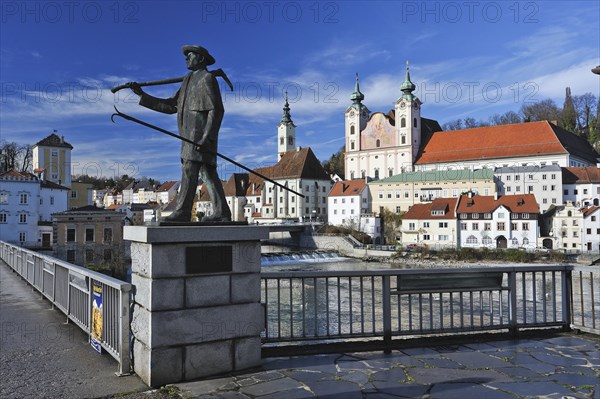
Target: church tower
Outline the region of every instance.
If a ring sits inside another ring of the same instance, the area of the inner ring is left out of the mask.
[[[352,104],[346,109],[345,116],[345,135],[346,139],[345,148],[345,179],[356,179],[362,177],[360,170],[356,170],[357,166],[358,153],[361,149],[361,137],[360,132],[365,128],[369,118],[370,112],[368,108],[362,104],[364,96],[359,87],[358,73],[356,74],[355,89],[350,98]]]
[[[289,105],[288,101],[287,90],[286,95],[285,104],[283,108],[284,113],[280,122],[278,125],[278,160],[280,160],[285,152],[292,151],[295,147],[295,126],[291,118]]]
[[[411,93],[417,88],[410,79],[408,60],[406,63],[406,71],[405,80],[401,86],[402,95],[395,103],[395,115],[396,121],[398,150],[401,156],[401,170],[406,171],[412,171],[421,143],[421,119],[420,112],[422,103],[416,96]]]

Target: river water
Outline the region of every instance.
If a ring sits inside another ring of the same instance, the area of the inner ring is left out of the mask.
[[[365,327],[372,332],[381,328],[381,278],[366,276],[361,278],[336,277],[272,280],[263,283],[263,302],[267,302],[268,316],[268,336],[275,339],[296,336],[323,336],[338,332],[342,334],[353,334],[358,330],[363,331]],[[406,329],[401,324],[408,322],[410,330],[414,328],[438,329],[442,326],[462,325],[464,321],[458,309],[471,308],[464,316],[470,324],[494,324],[506,322],[509,311],[508,291],[491,293],[486,291],[472,294],[433,294],[396,296],[392,304],[393,328],[397,332]],[[432,261],[426,264],[403,262],[366,262],[361,260],[341,257],[334,252],[289,250],[279,247],[263,247],[261,263],[263,272],[320,271],[368,271],[398,269],[429,269],[437,267],[461,268],[497,266],[489,264],[451,264]],[[561,293],[562,276],[560,272],[517,273],[517,317],[520,323],[543,322],[561,319],[563,301]],[[573,291],[575,301],[571,306],[575,317],[588,326],[592,320],[592,313],[600,313],[600,287],[598,273],[593,278],[587,273],[573,272]],[[508,275],[504,274],[504,287],[508,284]],[[583,302],[575,298],[588,298],[582,309]],[[591,309],[589,300],[595,304]],[[418,309],[410,310],[418,304]]]

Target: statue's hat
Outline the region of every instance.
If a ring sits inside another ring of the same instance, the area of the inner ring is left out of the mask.
[[[186,45],[182,47],[183,54],[186,55],[190,52],[193,52],[203,56],[205,60],[207,65],[211,65],[215,63],[216,61],[209,53],[204,47],[193,45]]]

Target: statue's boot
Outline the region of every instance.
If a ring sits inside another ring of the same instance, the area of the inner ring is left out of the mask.
[[[220,215],[210,215],[212,216],[207,216],[203,217],[201,221],[204,222],[231,222],[231,218],[226,216]]]
[[[181,211],[176,211],[169,215],[170,216],[164,218],[163,220],[165,221],[172,222],[190,222],[191,220],[191,215],[192,214]]]

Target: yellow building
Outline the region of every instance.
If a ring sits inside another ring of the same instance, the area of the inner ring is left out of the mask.
[[[71,153],[73,146],[64,140],[64,136],[58,136],[55,129],[52,134],[38,142],[33,147],[33,164],[34,172],[39,173],[44,173],[45,179],[66,187],[71,187]]]
[[[493,195],[496,191],[496,185],[493,169],[486,169],[470,170],[463,169],[457,170],[407,172],[390,177],[368,183],[372,199],[371,211],[378,214],[382,208],[396,213],[408,211],[411,205],[430,202],[437,198],[458,198],[462,193],[471,192],[486,196]]]
[[[68,208],[71,209],[80,208],[88,205],[92,205],[92,196],[93,186],[91,183],[73,182],[71,184],[68,200]]]

